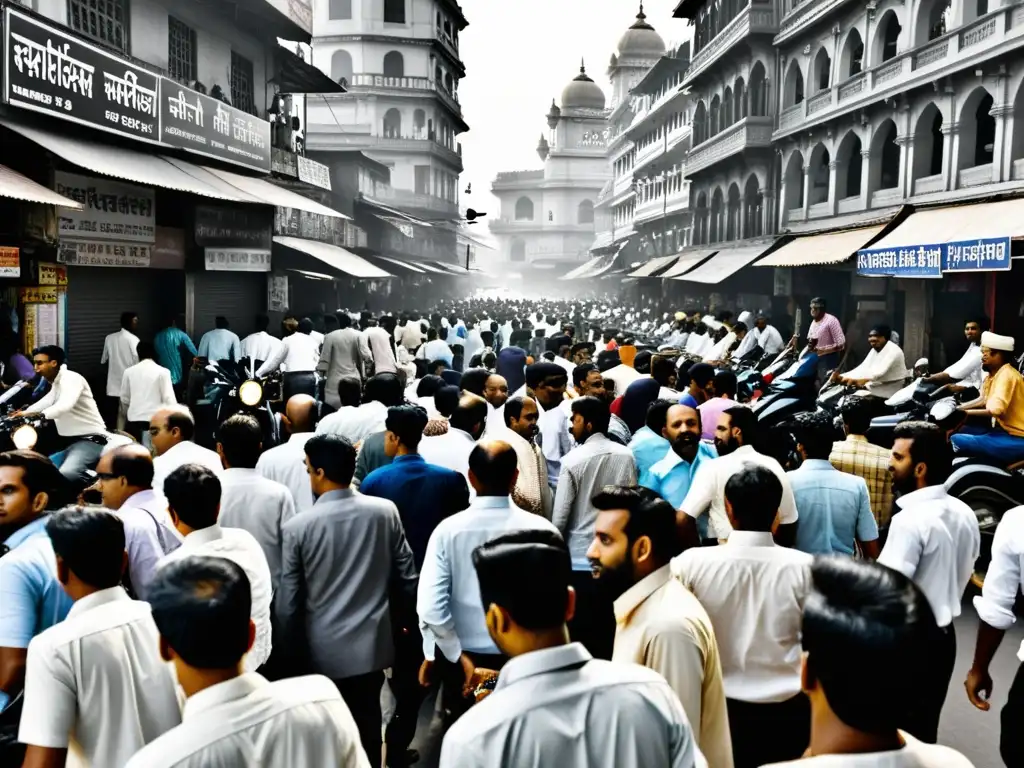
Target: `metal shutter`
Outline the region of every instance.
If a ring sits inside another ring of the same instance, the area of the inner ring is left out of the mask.
[[[192,334],[197,341],[205,333],[215,328],[215,318],[221,314],[228,319],[231,328],[241,339],[253,331],[255,315],[266,311],[267,292],[266,273],[234,272],[222,272],[210,271],[194,273],[194,286],[192,320]]]
[[[105,337],[119,329],[121,312],[133,311],[139,315],[139,338],[151,340],[172,313],[184,311],[184,272],[170,270],[70,266],[68,270],[67,351],[70,366],[88,379],[95,393],[105,392],[105,367],[100,363]]]

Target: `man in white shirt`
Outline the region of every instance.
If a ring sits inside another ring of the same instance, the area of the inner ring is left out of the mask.
[[[256,372],[257,377],[263,377],[268,375],[279,368],[287,373],[310,373],[316,370],[320,361],[321,345],[312,335],[313,327],[312,321],[308,318],[304,318],[299,321],[296,332],[284,338],[276,351]]]
[[[558,480],[563,457],[572,449],[573,444],[569,429],[569,418],[562,406],[568,381],[568,377],[563,369],[553,363],[539,362],[527,366],[525,373],[526,391],[517,394],[524,397],[528,391],[535,400],[540,414],[538,419],[539,435],[538,441],[547,463],[547,478],[550,489],[554,493]]]
[[[151,602],[159,636],[160,654],[174,666],[187,698],[181,724],[137,753],[125,768],[207,768],[211,766],[245,765],[305,767],[371,768],[361,747],[354,720],[331,681],[317,674],[270,683],[259,674],[247,671],[247,655],[256,632],[250,617],[250,585],[244,570],[226,559],[194,555],[164,567],[155,580]]]
[[[398,362],[393,335],[396,322],[393,316],[384,316],[379,319],[379,325],[370,326],[363,332],[371,357],[373,374],[382,373],[398,373]]]
[[[273,589],[276,594],[280,582],[282,559],[282,525],[295,515],[295,505],[290,490],[280,483],[264,477],[255,470],[262,448],[262,431],[255,417],[244,414],[236,414],[223,422],[217,430],[217,451],[225,468],[221,476],[222,495],[218,521],[223,527],[244,529],[252,534],[262,548],[270,570]]]
[[[291,492],[297,514],[312,509],[314,501],[306,468],[304,447],[306,442],[313,437],[316,425],[317,403],[310,395],[294,395],[287,401],[282,420],[288,438],[286,442],[263,452],[256,464],[256,471],[264,477],[282,484]]]
[[[927,598],[940,630],[939,637],[924,650],[931,657],[926,689],[921,691],[921,706],[903,727],[922,741],[936,743],[939,720],[956,659],[956,640],[953,620],[960,615],[962,598],[980,552],[980,533],[977,518],[970,506],[947,494],[943,486],[951,471],[951,452],[944,433],[936,425],[923,422],[902,422],[895,430],[890,466],[899,512],[892,517],[886,542],[877,562],[901,572],[919,586]]]
[[[482,338],[480,329],[477,326],[477,320],[468,320],[466,325],[467,333],[464,345],[464,360],[468,363],[472,360],[474,356],[482,352],[485,346]]]
[[[598,353],[597,363],[604,379],[613,381],[615,385],[615,396],[623,395],[630,384],[643,376],[632,367],[621,363],[618,350],[608,350]]]
[[[971,761],[950,748],[924,744],[900,729],[929,672],[921,662],[924,650],[935,640],[935,626],[924,595],[908,579],[889,569],[848,559],[821,558],[811,566],[812,591],[804,609],[802,644],[802,683],[811,705],[811,747],[801,759],[773,765],[794,768],[880,768],[972,768]],[[872,683],[865,684],[867,674]]]
[[[50,382],[51,390],[39,400],[14,415],[37,413],[54,422],[60,437],[70,438],[106,433],[106,428],[88,383],[84,377],[68,368],[65,363],[66,357],[63,349],[57,346],[43,346],[33,352],[33,364],[37,373]]]
[[[101,365],[108,365],[106,388],[106,399],[107,423],[111,428],[115,428],[121,391],[121,385],[125,371],[140,360],[136,350],[140,340],[137,335],[138,317],[135,312],[123,312],[120,320],[121,330],[106,336],[100,361]]]
[[[758,313],[755,322],[754,328],[749,331],[743,339],[738,349],[734,354],[734,358],[738,359],[743,357],[755,347],[760,347],[765,354],[778,355],[785,345],[779,332],[774,326],[770,325],[768,317],[763,313]]]
[[[186,464],[198,464],[211,470],[214,474],[219,475],[222,469],[220,458],[215,452],[197,445],[193,440],[195,433],[195,421],[189,409],[183,405],[176,405],[156,411],[150,419],[149,434],[155,454],[153,488],[159,493],[163,493],[163,481],[177,468]]]
[[[748,465],[730,476],[724,490],[732,532],[724,546],[690,548],[671,561],[672,574],[695,595],[706,610],[715,629],[721,658],[735,765],[740,768],[800,757],[809,741],[809,705],[801,691],[800,646],[802,612],[810,589],[811,555],[775,544],[771,533],[784,497],[781,479],[766,466]]]
[[[477,495],[470,507],[443,520],[431,534],[419,578],[417,607],[423,638],[424,660],[420,675],[421,682],[429,681],[436,660],[442,662],[442,676],[449,693],[459,691],[470,682],[474,667],[499,669],[505,661],[488,633],[485,617],[480,608],[480,587],[472,562],[472,552],[479,546],[509,531],[538,529],[556,532],[554,526],[543,518],[520,509],[511,502],[510,494],[518,475],[516,452],[507,442],[494,441],[476,445],[469,458],[469,479]],[[472,702],[457,695],[448,695],[451,715],[459,718]],[[435,645],[444,657],[436,658]]]
[[[256,331],[241,341],[242,358],[248,358],[252,361],[259,361],[264,362],[272,358],[281,344],[281,340],[271,335],[268,331],[270,320],[266,315],[261,314],[256,316],[255,323]]]
[[[317,434],[334,434],[345,438],[355,446],[369,435],[384,431],[388,408],[399,405],[404,401],[404,390],[397,373],[379,373],[367,380],[363,396],[364,402],[356,408],[344,407],[322,419],[316,429]],[[340,386],[352,380],[345,380]]]
[[[418,313],[412,313],[406,323],[402,326],[396,329],[395,334],[396,342],[402,345],[412,354],[422,344],[426,337],[422,322]]]
[[[926,378],[926,381],[940,385],[953,384],[953,391],[960,391],[967,388],[976,388],[980,393],[983,381],[984,373],[982,365],[981,338],[982,334],[989,330],[989,322],[986,317],[968,319],[965,325],[964,334],[969,346],[959,360],[942,371]]]
[[[172,562],[194,555],[208,555],[233,561],[245,571],[251,591],[251,617],[256,630],[251,653],[245,657],[246,671],[255,671],[265,664],[271,653],[271,613],[273,590],[270,570],[261,546],[249,532],[238,528],[222,528],[218,521],[222,492],[220,481],[209,469],[196,464],[189,464],[178,468],[168,476],[164,484],[170,518],[183,539],[182,546],[158,562],[158,572]],[[149,598],[156,589],[151,581]]]
[[[487,403],[483,398],[465,392],[460,399],[458,407],[449,419],[449,428],[446,434],[424,438],[420,444],[419,451],[424,460],[428,463],[454,470],[463,475],[470,487],[470,499],[476,498],[469,475],[469,456],[483,434],[487,418]]]
[[[902,388],[907,375],[907,369],[903,351],[891,340],[892,332],[888,326],[880,325],[870,329],[868,339],[871,349],[862,363],[844,374],[834,373],[832,379],[845,385],[858,387],[862,392],[857,393],[865,396],[872,396],[883,399],[889,398]]]
[[[125,428],[136,440],[148,446],[149,442],[148,428],[153,414],[163,407],[172,406],[177,402],[168,370],[157,363],[155,348],[151,342],[141,341],[137,346],[138,362],[125,370],[119,390],[119,400],[121,409],[126,421]]]
[[[48,766],[67,765],[111,768],[124,765],[134,753],[181,722],[175,679],[159,655],[158,634],[148,603],[131,600],[119,584],[126,563],[125,536],[121,521],[109,511],[85,508],[69,508],[50,517],[45,526],[56,555],[57,574],[64,590],[75,602],[66,619],[35,637],[29,645],[19,741],[28,745],[24,766]]]
[[[566,623],[576,600],[569,584],[570,560],[564,543],[557,534],[544,530],[510,532],[475,549],[473,556],[486,623],[495,645],[510,658],[498,675],[495,691],[474,706],[444,735],[439,768],[610,766],[617,768],[707,767],[679,701],[662,676],[637,664],[624,664],[594,659],[580,643],[570,643]],[[476,669],[471,686],[478,685],[488,673]]]
[[[429,363],[438,360],[443,360],[450,367],[453,361],[453,353],[451,347],[444,341],[438,338],[437,330],[431,327],[427,333],[427,341],[416,351],[415,359],[425,360]]]

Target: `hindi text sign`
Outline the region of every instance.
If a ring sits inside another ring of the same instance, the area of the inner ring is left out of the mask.
[[[20,266],[20,251],[18,247],[10,247],[0,246],[0,278],[12,278],[19,277],[21,273]]]
[[[857,274],[862,276],[916,278],[940,278],[942,273],[943,246],[939,244],[931,244],[877,249],[873,248],[860,250],[857,254]]]
[[[84,266],[148,268],[151,263],[152,245],[133,245],[105,242],[64,240],[60,244],[58,252],[58,261],[62,264]]]
[[[67,238],[153,244],[155,240],[155,195],[154,190],[104,178],[95,178],[56,170],[54,176],[55,188],[58,193],[84,205],[80,211],[59,207],[59,231],[62,241]]]
[[[267,250],[243,248],[214,248],[206,247],[205,252],[205,260],[206,270],[211,271],[269,272],[271,268],[271,251]]]

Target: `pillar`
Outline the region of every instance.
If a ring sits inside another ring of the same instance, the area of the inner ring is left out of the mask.
[[[804,165],[803,171],[802,207],[805,221],[809,218],[810,196],[811,183],[810,176],[812,170],[810,165]]]
[[[943,147],[943,191],[949,191],[956,186],[957,169],[959,153],[959,123],[949,122],[942,125],[941,130],[944,136]]]
[[[835,216],[837,213],[838,198],[837,193],[837,172],[838,162],[832,159],[829,164],[829,177],[828,202],[830,215]]]
[[[775,206],[776,203],[774,190],[768,189],[763,189],[759,191],[761,192],[763,202],[762,211],[762,219],[761,234],[764,235],[778,231],[773,225]]]
[[[896,138],[897,145],[900,146],[900,160],[898,182],[898,187],[904,200],[912,194],[912,190],[909,187],[911,183],[909,170],[912,166],[913,144],[913,135],[903,135]]]
[[[739,218],[737,230],[738,238],[742,240],[748,237],[747,230],[747,221],[749,213],[747,209],[746,194],[742,194],[739,199]]]
[[[861,180],[860,207],[863,211],[868,209],[870,200],[870,191],[872,187],[873,173],[871,166],[871,151],[868,149],[862,149],[862,169]]]
[[[998,183],[1010,180],[1012,176],[1012,151],[1012,125],[1007,124],[1012,120],[1013,104],[993,105],[990,114],[995,118],[995,131],[993,155],[993,170],[992,183]]]

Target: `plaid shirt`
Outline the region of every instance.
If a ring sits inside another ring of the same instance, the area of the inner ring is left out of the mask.
[[[892,479],[888,469],[890,456],[890,451],[870,443],[863,435],[849,435],[845,441],[835,442],[830,457],[830,463],[838,470],[863,478],[868,485],[871,508],[879,528],[886,526],[891,516],[893,502]]]
[[[833,315],[825,313],[820,320],[813,320],[808,330],[807,338],[817,340],[816,351],[820,354],[828,354],[837,351],[845,346],[846,342],[845,335],[837,318]]]

